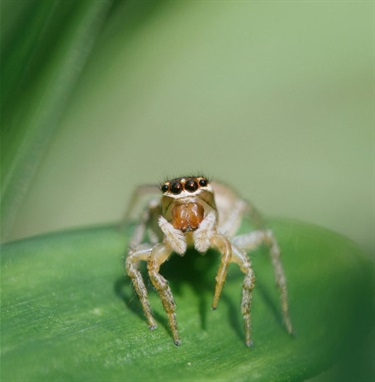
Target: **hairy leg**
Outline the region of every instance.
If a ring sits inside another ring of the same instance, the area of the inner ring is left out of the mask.
[[[216,283],[214,296],[212,304],[212,309],[216,310],[221,293],[224,284],[226,279],[229,263],[231,262],[232,256],[232,248],[231,244],[228,239],[224,236],[220,234],[214,234],[211,239],[212,247],[216,248],[221,254],[221,262],[217,274],[216,278]]]
[[[281,253],[277,241],[272,232],[273,231],[267,230],[267,236],[265,240],[268,245],[270,249],[271,258],[274,270],[274,275],[277,286],[280,292],[281,305],[282,309],[284,323],[289,334],[293,334],[293,329],[289,314],[288,299],[286,280],[280,257]]]
[[[251,315],[252,293],[255,283],[255,276],[253,271],[251,265],[250,261],[247,255],[238,248],[232,244],[232,248],[233,254],[232,261],[239,265],[241,270],[245,275],[242,288],[242,294],[241,311],[244,319],[245,339],[246,345],[250,347],[252,345],[251,334]]]
[[[148,299],[148,293],[141,274],[138,268],[140,261],[147,261],[147,260],[151,253],[151,247],[146,249],[141,249],[137,251],[130,252],[126,260],[126,269],[127,273],[131,279],[134,287],[140,299],[144,313],[148,321],[150,329],[154,330],[157,326],[152,314]]]
[[[147,263],[149,276],[160,297],[165,311],[168,317],[169,323],[172,333],[175,345],[180,345],[180,341],[177,328],[177,324],[175,310],[176,307],[172,293],[167,281],[159,272],[160,267],[169,257],[172,251],[169,245],[165,244],[156,244],[153,249]]]
[[[277,242],[271,230],[265,230],[263,231],[254,231],[248,234],[240,235],[233,238],[232,241],[236,246],[247,251],[253,250],[263,243],[265,243],[269,248],[272,263],[274,271],[275,281],[280,292],[280,296],[284,325],[290,335],[293,331],[293,330],[289,314],[286,280],[280,257],[281,253]]]

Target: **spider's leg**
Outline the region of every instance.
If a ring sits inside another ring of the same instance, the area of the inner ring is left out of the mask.
[[[153,199],[149,201],[147,207],[142,212],[140,219],[137,220],[135,227],[130,240],[129,246],[132,250],[136,250],[141,246],[145,239],[146,231],[148,235],[148,239],[147,241],[153,243],[151,244],[156,244],[160,239],[161,234],[160,229],[157,225],[157,218],[160,214],[160,209],[161,209],[159,201]]]
[[[249,209],[249,204],[243,200],[238,198],[234,201],[230,211],[227,215],[223,221],[219,222],[218,231],[223,234],[230,237],[234,235],[237,231],[241,223],[243,216]]]
[[[142,214],[141,218],[135,227],[131,238],[129,244],[129,248],[133,249],[133,250],[139,247],[144,238],[147,226],[147,224],[150,218],[150,209],[146,209]]]
[[[126,267],[127,273],[131,279],[135,289],[140,299],[142,306],[144,312],[148,321],[150,329],[153,330],[157,327],[156,323],[153,317],[148,299],[148,293],[141,274],[138,268],[139,264],[139,261],[146,261],[150,255],[152,248],[147,248],[145,249],[140,249],[136,251],[130,252],[126,260]]]
[[[223,235],[219,234],[214,234],[211,238],[211,246],[217,249],[221,254],[221,262],[215,279],[216,283],[214,296],[212,304],[212,309],[216,310],[223,286],[225,282],[229,264],[231,262],[232,254],[232,248],[231,244],[227,238]]]
[[[246,345],[250,347],[252,345],[251,336],[251,313],[252,293],[255,283],[255,276],[253,271],[251,265],[250,261],[247,255],[234,245],[232,245],[233,256],[232,257],[232,262],[239,264],[241,270],[245,275],[242,288],[242,295],[241,310],[243,315],[246,341]]]
[[[136,219],[138,214],[137,210],[143,206],[147,204],[147,202],[151,200],[157,198],[158,200],[159,191],[156,185],[151,185],[145,184],[147,185],[142,185],[136,188],[132,194],[130,200],[128,204],[128,208],[125,213],[122,221],[127,221]],[[147,201],[144,201],[146,197]]]
[[[232,252],[232,246],[228,239],[222,234],[216,231],[217,214],[213,211],[207,214],[207,215],[193,235],[195,248],[202,253],[206,252],[211,247],[215,248],[221,253],[221,262],[217,273],[215,291],[211,309],[216,310],[223,286],[225,282],[229,264],[231,262]]]
[[[267,236],[265,240],[270,249],[271,258],[274,271],[274,275],[277,286],[280,292],[281,304],[283,316],[283,320],[287,330],[289,334],[293,334],[293,329],[289,314],[288,301],[287,287],[286,283],[286,279],[282,265],[280,256],[281,254],[280,249],[278,243],[271,230],[266,231]]]
[[[247,234],[237,236],[232,239],[233,244],[244,250],[249,251],[257,248],[260,244],[264,243],[269,247],[272,263],[274,270],[274,275],[276,284],[280,292],[280,296],[283,318],[284,323],[289,334],[292,334],[293,330],[289,314],[288,302],[288,298],[285,274],[281,263],[280,250],[277,242],[271,230],[266,230],[262,231],[258,230]]]
[[[177,324],[175,310],[176,307],[172,293],[167,281],[159,272],[160,267],[170,256],[172,251],[171,247],[167,244],[156,244],[153,248],[147,264],[148,268],[148,272],[152,283],[156,289],[160,297],[165,311],[168,317],[169,323],[172,333],[175,345],[180,345],[180,341],[177,328]]]

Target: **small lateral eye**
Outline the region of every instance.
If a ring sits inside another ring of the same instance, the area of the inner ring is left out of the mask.
[[[180,182],[177,181],[173,183],[172,184],[170,188],[170,189],[172,193],[178,195],[176,194],[180,194],[182,190],[182,186]]]
[[[196,191],[198,187],[198,185],[196,181],[191,179],[189,180],[185,183],[185,190],[192,192]]]
[[[202,188],[203,187],[207,186],[207,180],[203,178],[199,180],[199,184]]]
[[[164,184],[163,186],[162,184],[161,191],[164,192],[168,191],[169,187],[167,184]]]

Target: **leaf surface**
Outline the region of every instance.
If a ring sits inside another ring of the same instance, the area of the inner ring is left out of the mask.
[[[175,255],[161,268],[161,272],[168,278],[177,303],[177,317],[182,343],[180,347],[174,346],[166,318],[156,292],[149,287],[150,299],[159,328],[150,332],[129,279],[124,277],[122,258],[126,252],[128,236],[113,226],[100,227],[52,234],[3,245],[1,261],[2,311],[2,380],[23,381],[77,380],[81,381],[118,380],[134,381],[143,380],[166,381],[170,380],[189,381],[194,380],[217,381],[297,381],[316,375],[334,363],[347,352],[355,352],[358,341],[367,333],[371,325],[373,273],[373,263],[364,256],[354,243],[343,237],[316,226],[289,220],[273,220],[271,225],[280,244],[283,254],[282,258],[288,282],[291,315],[296,334],[291,338],[282,326],[278,294],[274,287],[273,273],[267,252],[261,249],[251,255],[257,278],[253,301],[253,348],[245,347],[240,304],[242,276],[235,264],[231,265],[217,311],[210,310],[218,255],[212,251],[203,256],[191,251],[182,258]]]

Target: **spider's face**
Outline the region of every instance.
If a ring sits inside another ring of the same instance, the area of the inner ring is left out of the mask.
[[[170,180],[161,185],[161,191],[163,192],[162,203],[162,215],[176,228],[184,232],[193,231],[199,227],[199,225],[209,211],[216,210],[212,187],[205,177],[199,177],[190,176],[188,177],[183,177]]]

